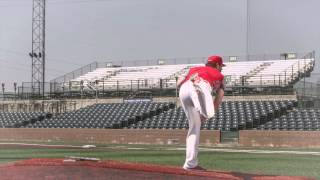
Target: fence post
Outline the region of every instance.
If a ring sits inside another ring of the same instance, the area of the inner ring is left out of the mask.
[[[105,81],[103,79],[103,97],[105,93],[104,85]]]
[[[286,80],[286,72],[285,70],[285,74],[284,77],[285,75],[284,79],[285,77],[284,81],[284,85],[287,85]]]
[[[176,76],[175,79],[176,80],[175,85],[175,92],[176,106],[178,103],[178,86],[177,88],[178,84],[178,76]]]
[[[294,74],[293,71],[294,73],[293,66],[295,65],[292,65],[292,70],[291,77],[291,81],[293,81],[293,79],[294,77],[293,78]]]
[[[116,86],[118,97],[119,95],[119,81],[117,80],[116,84],[118,85]]]
[[[2,91],[3,101],[5,100],[5,96],[4,93],[5,89],[5,85],[6,84],[2,83]]]
[[[298,78],[300,81],[300,75],[301,77],[300,72],[300,61],[298,61]]]

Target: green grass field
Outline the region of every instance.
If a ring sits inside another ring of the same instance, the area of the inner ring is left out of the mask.
[[[312,177],[320,179],[320,156],[312,155],[275,154],[261,154],[238,152],[218,152],[200,151],[199,155],[199,159],[202,166],[208,169],[230,171],[248,173],[254,173],[270,175],[287,175]],[[16,148],[12,149],[4,148],[0,149],[0,163],[7,163],[9,162],[32,158],[62,158],[66,156],[76,156],[93,157],[108,160],[118,160],[132,162],[139,162],[165,165],[182,166],[185,155],[185,150],[166,150],[164,146],[155,146],[130,145],[126,146],[110,146],[100,147],[93,149],[63,149],[41,148],[28,148],[20,149]],[[134,149],[136,148],[144,148],[142,149]],[[174,148],[172,145],[170,148]]]

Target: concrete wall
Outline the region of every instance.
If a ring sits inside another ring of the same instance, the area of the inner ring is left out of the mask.
[[[98,144],[156,144],[160,145],[173,144],[184,145],[187,132],[187,130],[171,130],[153,129],[149,130],[135,129],[44,129],[21,128],[17,129],[12,128],[8,129],[4,128],[0,130],[0,141],[5,142],[40,142],[44,143],[49,142],[67,143]],[[239,132],[239,146],[250,147],[279,147],[302,148],[320,148],[320,132],[316,131],[265,131],[243,130]],[[202,130],[201,132],[200,145],[212,146],[220,143],[220,131],[212,131]]]
[[[17,129],[11,128],[13,129],[0,129],[0,141],[11,142],[50,142],[81,143],[88,144],[92,143],[103,144],[164,144],[185,144],[185,140],[187,132],[187,130],[171,130],[151,129],[153,130],[129,129],[122,130],[114,129],[41,129],[21,128]],[[201,131],[201,135],[200,142],[201,145],[214,145],[220,143],[220,131]]]
[[[305,148],[320,148],[320,132],[318,131],[261,131],[247,130],[243,130],[239,132],[239,145],[241,146],[258,147],[284,147]]]

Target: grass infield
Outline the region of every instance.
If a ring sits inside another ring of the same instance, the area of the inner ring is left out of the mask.
[[[199,160],[202,166],[208,169],[249,173],[272,175],[280,175],[303,176],[320,179],[320,156],[314,155],[279,154],[268,153],[264,154],[256,153],[234,152],[219,152],[199,151]],[[167,150],[165,146],[138,145],[120,146],[113,145],[115,146],[98,146],[98,148],[90,149],[81,149],[77,148],[71,149],[39,148],[38,147],[18,148],[0,148],[0,164],[32,158],[62,158],[66,156],[75,156],[92,157],[107,160],[118,160],[132,162],[139,162],[165,165],[182,166],[185,156],[185,151],[180,149],[176,150]],[[169,148],[174,149],[171,145]]]

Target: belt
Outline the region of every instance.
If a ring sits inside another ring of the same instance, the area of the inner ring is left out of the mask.
[[[204,82],[210,85],[211,86],[209,82],[206,80],[198,76],[193,76],[195,77],[191,77],[190,80],[191,82],[195,83]]]
[[[199,91],[201,90],[199,89],[200,87],[198,84],[202,83],[201,82],[206,84],[208,88],[209,91],[212,92],[212,87],[210,83],[206,80],[196,75],[196,76],[191,77],[189,80],[190,80],[197,90],[197,91],[199,94],[198,90]]]

